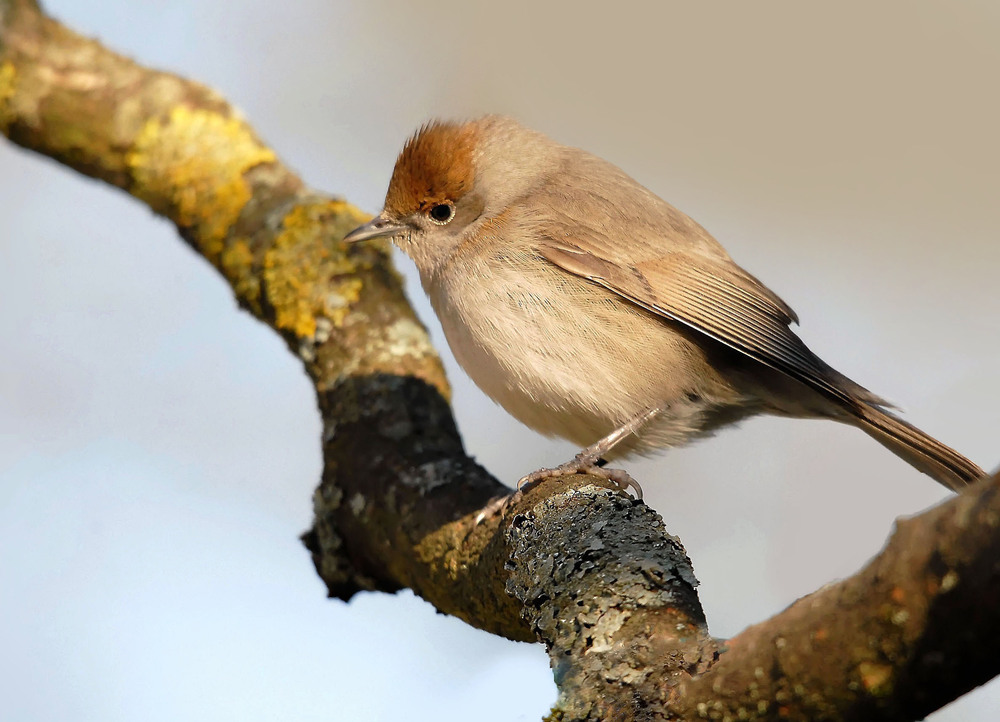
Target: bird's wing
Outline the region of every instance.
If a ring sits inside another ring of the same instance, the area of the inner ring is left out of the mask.
[[[689,252],[670,252],[628,265],[602,257],[602,246],[554,239],[550,237],[536,248],[544,258],[563,270],[597,284],[649,311],[694,329],[770,367],[786,374],[849,406],[856,405],[855,396],[844,387],[844,378],[812,353],[789,327],[796,318],[790,308],[756,279],[728,260],[711,258]]]

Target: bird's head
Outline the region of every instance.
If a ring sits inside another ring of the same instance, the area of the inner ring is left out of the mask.
[[[383,211],[370,222],[351,232],[344,240],[351,242],[388,237],[413,259],[422,273],[433,273],[474,230],[483,221],[499,216],[513,203],[530,192],[558,146],[544,136],[521,126],[508,117],[487,116],[464,123],[434,121],[423,126],[408,140],[398,157],[389,185]]]

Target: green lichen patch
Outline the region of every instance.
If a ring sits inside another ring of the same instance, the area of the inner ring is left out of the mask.
[[[273,162],[276,158],[272,150],[260,144],[242,121],[210,111],[179,106],[171,111],[167,119],[152,119],[141,129],[126,159],[133,181],[132,192],[158,212],[168,216],[181,228],[193,230],[193,240],[202,254],[214,264],[219,265],[226,235],[251,197],[251,190],[244,177],[246,171],[262,163]]]

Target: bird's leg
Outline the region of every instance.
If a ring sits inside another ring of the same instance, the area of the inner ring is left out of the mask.
[[[602,457],[613,449],[628,436],[637,432],[662,410],[662,406],[645,410],[594,444],[584,449],[570,461],[553,468],[540,469],[527,475],[518,481],[517,486],[518,491],[523,491],[545,479],[576,474],[590,474],[610,481],[626,492],[630,488],[635,491],[637,498],[642,499],[642,488],[625,470],[604,468],[605,461]]]

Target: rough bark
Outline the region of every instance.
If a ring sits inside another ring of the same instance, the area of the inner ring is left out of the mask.
[[[357,591],[411,588],[441,610],[498,635],[546,643],[561,694],[552,719],[666,719],[901,720],[921,717],[1000,672],[1000,561],[1000,479],[988,480],[917,518],[902,522],[886,549],[855,577],[823,589],[723,644],[709,637],[690,561],[654,512],[596,479],[582,477],[546,482],[529,493],[504,499],[507,490],[465,454],[447,402],[449,390],[438,358],[407,302],[384,245],[345,247],[339,239],[367,217],[344,201],[308,190],[219,95],[197,83],[142,67],[44,16],[32,0],[0,0],[0,131],[14,142],[124,190],[176,224],[181,236],[228,279],[241,306],[277,331],[303,363],[315,386],[323,423],[324,473],[315,497],[315,527],[304,538],[331,596],[348,601]]]

